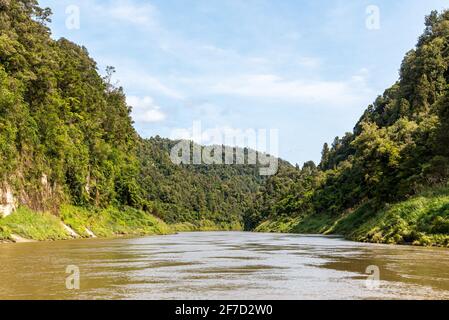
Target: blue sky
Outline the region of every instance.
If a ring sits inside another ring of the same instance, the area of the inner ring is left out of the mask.
[[[133,116],[137,130],[144,137],[159,135],[172,138],[175,131],[179,135],[193,126],[194,121],[201,121],[203,129],[213,129],[219,132],[252,129],[278,129],[280,138],[279,155],[293,163],[302,163],[309,160],[319,161],[322,145],[352,129],[366,107],[380,94],[397,80],[399,67],[405,53],[413,48],[424,27],[424,16],[434,9],[449,8],[449,0],[281,0],[40,0],[41,5],[51,7],[54,13],[51,27],[55,38],[64,37],[87,47],[91,55],[97,62],[101,72],[109,65],[116,67],[115,81],[124,87],[130,105],[135,108]],[[366,9],[374,5],[379,9],[379,28],[368,28],[367,23],[374,12]],[[70,27],[73,10],[73,4],[79,9],[79,28]]]

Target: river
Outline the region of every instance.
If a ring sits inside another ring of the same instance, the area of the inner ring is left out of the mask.
[[[335,237],[229,232],[208,232],[204,233],[184,233],[168,236],[158,236],[133,239],[91,240],[12,244],[0,244],[0,299],[231,299],[442,299],[449,299],[449,249],[392,246],[356,243]]]

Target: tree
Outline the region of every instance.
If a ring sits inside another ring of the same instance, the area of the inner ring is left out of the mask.
[[[325,143],[321,154],[322,155],[321,160],[320,167],[322,170],[326,170],[329,169],[330,151],[328,143]]]

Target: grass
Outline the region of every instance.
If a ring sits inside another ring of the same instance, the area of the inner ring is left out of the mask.
[[[369,202],[350,212],[337,216],[331,216],[320,214],[314,214],[291,218],[286,217],[278,220],[267,221],[258,226],[255,231],[260,232],[341,234],[352,240],[366,242],[393,244],[405,244],[449,247],[449,187],[429,191],[420,195],[392,205],[386,205],[382,210],[378,210]],[[24,238],[38,241],[49,240],[62,240],[71,238],[62,223],[68,225],[81,237],[88,238],[91,230],[96,236],[106,238],[124,235],[135,236],[156,234],[161,235],[176,232],[203,231],[239,231],[243,230],[241,223],[217,223],[207,220],[203,220],[196,223],[181,223],[169,226],[159,219],[142,211],[127,207],[120,209],[113,207],[102,209],[90,209],[71,206],[62,206],[60,212],[60,216],[56,217],[48,213],[36,213],[25,207],[20,208],[10,216],[0,219],[0,240],[12,240],[12,235],[16,234]]]
[[[89,237],[89,230],[99,237],[113,237],[119,235],[135,235],[168,234],[172,232],[169,226],[159,219],[143,211],[127,207],[122,209],[111,207],[104,209],[88,209],[71,206],[62,206],[60,214],[62,221],[69,226],[82,237]]]
[[[274,221],[267,221],[258,226],[255,231],[264,232],[305,233],[336,234],[343,235],[354,241],[390,244],[398,244],[449,247],[449,187],[445,187],[428,191],[419,195],[393,205],[386,205],[383,209],[379,210],[369,202],[352,211],[345,213],[340,216],[331,216],[323,214],[314,214],[293,218],[285,218]]]
[[[265,222],[258,226],[255,230],[257,232],[280,233],[287,233],[310,234],[323,234],[328,233],[329,228],[335,223],[335,218],[325,215],[316,215],[310,214],[297,217],[284,217],[278,220],[270,220]]]
[[[187,222],[174,224],[170,225],[171,229],[176,232],[188,232],[209,231],[242,231],[243,229],[242,225],[238,222],[228,223],[216,223],[209,220],[202,220],[194,224]]]
[[[256,232],[273,233],[292,233],[293,231],[294,226],[298,224],[300,218],[282,218],[284,219],[266,221],[258,226],[255,230]]]
[[[36,213],[25,207],[21,207],[13,214],[5,218],[0,219],[0,240],[12,240],[12,235],[15,234],[27,239],[42,241],[45,240],[62,240],[69,239],[70,236],[64,228],[58,218],[48,213]]]
[[[438,246],[449,247],[449,188],[436,190],[430,191],[421,195],[393,205],[389,206],[378,212],[370,212],[369,208],[360,208],[335,225],[333,232],[342,233],[346,234],[350,239],[358,241],[379,243],[396,244],[407,244],[429,246]],[[357,220],[357,216],[365,216],[366,220],[362,222]],[[350,232],[351,224],[354,228]]]
[[[12,233],[10,229],[6,226],[4,226],[0,225],[0,242],[5,240],[7,241],[12,240]]]
[[[89,231],[93,232],[97,237],[106,238],[127,235],[131,236],[152,235],[160,235],[173,233],[173,230],[161,220],[140,210],[129,208],[120,209],[112,207],[104,209],[94,209],[90,210],[73,206],[62,206],[60,212],[59,217],[46,213],[41,213],[35,212],[25,207],[21,207],[13,214],[5,218],[0,219],[0,241],[12,241],[15,234],[27,239],[40,241],[57,240],[65,240],[73,238],[64,227],[63,223],[70,227],[81,237],[86,238],[90,237]]]
[[[46,213],[37,213],[23,206],[10,216],[0,220],[0,241],[12,241],[15,234],[27,239],[42,241],[49,240],[63,240],[72,238],[63,224],[67,225],[83,238],[90,238],[92,233],[99,238],[110,238],[122,236],[164,235],[178,232],[201,231],[239,231],[244,230],[240,223],[215,223],[209,220],[203,220],[196,223],[181,223],[169,226],[161,220],[143,211],[127,207],[121,209],[112,207],[102,209],[94,208],[89,209],[69,205],[65,205],[60,208],[59,217]]]

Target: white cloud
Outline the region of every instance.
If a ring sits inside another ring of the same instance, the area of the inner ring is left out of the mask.
[[[166,115],[162,112],[160,106],[156,105],[152,97],[147,96],[142,98],[135,96],[127,96],[127,104],[133,107],[132,114],[133,120],[137,122],[151,123],[164,121],[166,119]]]
[[[358,73],[352,76],[352,80],[354,83],[358,83],[362,85],[366,85],[367,78],[369,77],[370,73],[369,69],[365,68],[363,68],[359,70]]]
[[[157,12],[156,8],[149,3],[137,4],[132,1],[128,0],[115,0],[106,4],[102,4],[97,6],[97,12],[106,16],[112,19],[118,20],[129,23],[142,26],[149,27],[157,27],[158,24],[156,16],[157,16]]]
[[[184,100],[184,95],[179,91],[165,85],[158,78],[147,73],[143,70],[138,70],[128,65],[119,67],[116,78],[120,79],[120,83],[126,88],[132,88],[135,92],[136,90],[141,91],[148,92],[160,94],[174,99],[180,100]]]
[[[254,98],[267,98],[282,101],[288,100],[297,103],[307,105],[320,105],[332,107],[339,106],[354,106],[366,99],[366,95],[371,93],[371,90],[367,87],[364,74],[360,73],[344,81],[333,81],[302,79],[288,79],[272,74],[243,75],[232,78],[226,78],[218,81],[209,87],[211,92],[217,94],[239,96]]]
[[[321,60],[317,58],[313,57],[299,57],[297,61],[299,65],[304,67],[311,68],[316,68],[320,66],[321,64]]]
[[[366,104],[366,96],[373,97],[366,81],[366,75],[363,71],[347,79],[320,78],[316,69],[325,63],[317,57],[302,55],[294,51],[277,49],[276,53],[256,51],[245,53],[235,47],[228,47],[182,36],[179,32],[168,29],[163,25],[163,20],[158,21],[158,9],[146,1],[126,0],[111,0],[98,5],[103,11],[103,18],[119,20],[145,27],[145,35],[151,40],[152,49],[162,51],[165,59],[169,59],[173,72],[154,74],[143,65],[135,62],[127,63],[120,60],[110,63],[116,66],[118,71],[116,77],[128,92],[156,97],[160,95],[173,99],[186,101],[193,98],[215,95],[261,99],[271,99],[276,102],[273,106],[278,106],[278,102],[294,103],[300,106],[317,106],[330,108],[344,106],[349,108]],[[302,37],[298,32],[288,32],[284,35],[292,40]],[[192,70],[185,74],[182,70]],[[312,73],[312,79],[306,75]],[[151,118],[157,118],[155,113]]]

